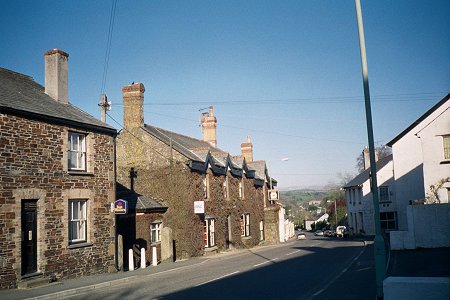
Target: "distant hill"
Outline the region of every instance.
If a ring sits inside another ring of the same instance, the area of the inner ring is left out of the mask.
[[[326,191],[315,190],[307,189],[299,189],[301,190],[281,191],[280,194],[280,200],[282,203],[301,202],[308,202],[312,200],[322,200],[323,198],[327,193]]]

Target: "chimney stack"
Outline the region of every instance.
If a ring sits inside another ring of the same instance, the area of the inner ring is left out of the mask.
[[[143,127],[144,123],[143,111],[143,107],[145,87],[142,83],[134,83],[134,81],[131,85],[125,86],[122,88],[124,103],[124,129],[130,129]]]
[[[216,147],[217,142],[216,135],[217,119],[214,115],[213,106],[209,106],[209,113],[202,113],[201,122],[202,126],[202,130],[203,140],[209,143],[214,147]]]
[[[62,103],[67,104],[68,102],[68,53],[65,52],[58,49],[55,49],[45,52],[45,93],[55,100]]]
[[[251,139],[250,134],[247,138],[247,142],[241,144],[241,151],[242,155],[245,159],[247,163],[253,161],[253,146],[251,142]]]
[[[363,156],[364,168],[365,170],[369,168],[370,168],[370,157],[369,148],[367,147],[365,147],[363,151]],[[377,163],[378,159],[378,151],[379,150],[375,149],[375,160]]]

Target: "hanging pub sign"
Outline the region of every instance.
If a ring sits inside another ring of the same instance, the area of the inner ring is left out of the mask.
[[[128,210],[128,203],[127,201],[122,199],[119,199],[114,202],[114,213],[117,214],[126,214]]]
[[[205,208],[205,201],[194,201],[194,213],[197,214],[204,214]]]

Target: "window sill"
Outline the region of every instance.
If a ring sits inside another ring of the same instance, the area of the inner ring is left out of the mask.
[[[157,241],[159,242],[151,242],[150,246],[157,246],[161,244],[161,241]]]
[[[93,176],[95,175],[91,172],[81,171],[72,170],[70,170],[68,171],[69,175],[80,176]]]
[[[450,164],[450,159],[446,159],[442,161],[441,160],[440,164]]]
[[[251,239],[251,236],[241,236],[242,240],[247,240]]]
[[[89,243],[85,242],[84,243],[70,244],[68,247],[68,249],[74,249],[88,247],[93,246],[93,243]]]

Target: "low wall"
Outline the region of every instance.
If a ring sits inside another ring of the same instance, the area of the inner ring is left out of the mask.
[[[436,277],[432,278],[428,277],[388,277],[383,282],[384,300],[391,300],[403,299],[414,300],[446,300],[450,299],[450,278]]]
[[[443,204],[413,205],[408,205],[406,210],[407,214],[408,231],[390,231],[390,242],[392,250],[396,250],[422,248],[427,248],[450,247],[450,203],[445,203]]]

